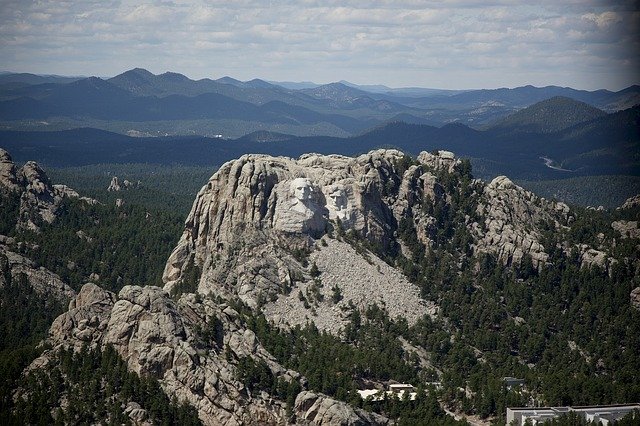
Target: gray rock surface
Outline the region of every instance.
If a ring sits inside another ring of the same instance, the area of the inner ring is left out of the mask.
[[[14,191],[19,189],[19,185],[17,175],[17,169],[9,153],[3,149],[0,148],[0,189],[6,189],[4,190]]]
[[[394,163],[402,158],[401,152],[379,150],[356,158],[307,154],[296,160],[288,158],[257,155],[246,155],[221,167],[199,193],[185,225],[183,236],[168,261],[164,273],[165,289],[171,290],[190,265],[197,265],[203,272],[198,291],[204,293],[213,292],[224,296],[237,295],[246,303],[255,308],[260,297],[270,299],[281,292],[282,288],[291,282],[291,277],[302,273],[291,255],[293,250],[309,248],[313,243],[312,237],[319,237],[330,224],[331,217],[339,218],[345,227],[358,231],[366,238],[386,244],[393,238],[390,222],[394,217],[382,194],[385,176],[394,176]],[[297,190],[296,184],[305,183]]]
[[[640,310],[640,287],[636,287],[631,291],[630,296],[631,305],[636,309]]]
[[[299,325],[303,326],[311,320],[319,329],[328,331],[338,335],[342,327],[348,323],[351,305],[362,311],[368,306],[374,303],[385,308],[392,318],[404,317],[411,326],[426,313],[433,316],[437,314],[439,308],[432,302],[425,302],[420,296],[419,289],[407,280],[401,272],[385,263],[371,253],[367,253],[365,257],[357,252],[348,243],[324,237],[326,245],[321,245],[311,253],[309,261],[316,264],[321,274],[317,280],[321,285],[320,292],[323,300],[315,301],[311,287],[317,282],[313,280],[299,284],[298,288],[313,305],[313,311],[305,307],[296,291],[281,295],[274,301],[265,304],[263,311],[267,317],[272,319],[279,325],[285,327]],[[342,300],[335,303],[332,299],[334,285],[340,289]]]
[[[243,327],[238,313],[225,304],[219,305],[207,299],[200,301],[193,294],[185,295],[176,303],[161,288],[126,286],[116,295],[90,283],[83,286],[77,297],[70,303],[68,311],[57,318],[51,327],[49,341],[54,347],[53,351],[62,346],[78,349],[84,345],[112,345],[126,361],[129,369],[141,375],[150,375],[157,378],[167,395],[195,406],[202,421],[209,425],[288,424],[284,403],[263,392],[251,394],[237,378],[236,360],[245,356],[264,363],[276,377],[289,381],[302,379],[298,373],[284,368],[264,349],[253,332]],[[213,321],[219,321],[223,330],[222,342],[206,342],[196,331],[206,327]],[[356,411],[345,404],[344,408],[330,417],[337,421],[342,417],[350,420]],[[130,417],[143,422],[147,413],[133,406],[127,408]],[[46,366],[50,351],[32,363],[32,368]],[[326,399],[325,405],[331,406],[331,398],[321,396]],[[294,416],[302,415],[294,410]],[[346,423],[323,423],[328,424],[350,424]]]
[[[5,286],[5,273],[10,273],[12,282],[18,282],[22,273],[26,278],[26,282],[35,292],[46,300],[52,300],[58,302],[64,306],[75,296],[75,292],[54,273],[42,267],[37,267],[34,262],[20,254],[13,252],[8,244],[12,240],[7,237],[0,236],[0,287]],[[6,301],[6,303],[11,303],[11,301]]]
[[[579,258],[581,263],[581,267],[591,267],[596,266],[600,268],[608,268],[612,260],[605,251],[597,250],[590,247],[587,245],[583,244],[578,246],[579,252]]]
[[[30,161],[24,164],[21,168],[17,169],[10,156],[5,150],[0,149],[0,190],[7,192],[16,192],[20,194],[20,203],[19,214],[16,220],[19,228],[32,230],[38,232],[41,223],[51,223],[55,220],[57,211],[62,201],[66,197],[79,198],[94,205],[98,201],[87,198],[79,197],[78,193],[64,185],[53,185],[46,174],[37,163]]]
[[[107,189],[107,191],[112,192],[116,192],[129,189],[139,185],[140,181],[136,184],[126,179],[121,182],[117,176],[114,176],[111,180],[109,185]]]
[[[636,207],[640,204],[640,194],[634,196],[627,199],[618,209],[628,209]]]
[[[296,397],[295,404],[295,411],[300,413],[297,424],[304,425],[343,426],[387,425],[391,422],[386,418],[376,414],[357,409],[355,410],[346,403],[334,400],[323,395],[307,391],[303,391]]]
[[[629,238],[636,239],[640,238],[640,229],[638,226],[638,221],[630,221],[621,220],[612,222],[611,226],[615,230],[620,234],[622,238]]]
[[[479,226],[474,227],[477,240],[477,251],[482,252],[493,252],[506,264],[519,263],[525,254],[531,256],[534,266],[538,267],[547,261],[548,255],[540,242],[541,235],[535,224],[546,222],[557,228],[568,225],[573,220],[568,206],[561,202],[550,202],[516,185],[505,176],[498,176],[485,186],[483,192],[483,201],[477,206],[477,211],[484,219],[483,229]]]
[[[185,224],[183,235],[167,262],[164,273],[165,290],[170,291],[196,266],[201,272],[197,290],[203,294],[211,293],[227,298],[238,297],[253,309],[283,298],[290,291],[306,291],[306,282],[310,282],[307,268],[300,266],[300,251],[312,251],[323,234],[339,227],[384,250],[399,242],[406,256],[412,256],[398,239],[398,223],[408,218],[413,221],[419,239],[427,248],[438,231],[435,218],[425,213],[423,206],[425,198],[450,204],[452,195],[447,193],[438,176],[456,171],[462,162],[449,152],[421,153],[416,163],[400,168],[405,156],[397,150],[377,150],[354,158],[335,155],[306,154],[297,159],[259,155],[247,155],[223,165],[199,192]],[[505,177],[499,177],[487,184],[475,180],[472,187],[480,201],[476,210],[482,222],[475,222],[469,217],[465,224],[474,238],[473,251],[495,253],[505,264],[518,263],[526,255],[530,255],[536,267],[548,259],[535,224],[544,221],[560,229],[573,219],[566,204],[546,201],[515,185]],[[321,306],[315,308],[326,313],[311,316],[299,310],[295,319],[283,311],[284,302],[268,311],[270,320],[301,322],[309,318],[322,328],[329,311]],[[374,262],[356,273],[345,268],[344,282],[349,282],[366,269],[366,276],[376,276],[376,267]],[[418,309],[409,299],[399,301],[419,316],[429,312],[423,308]],[[329,253],[339,245],[323,248],[321,253]],[[392,283],[403,281],[399,273]],[[336,252],[328,257],[339,258],[341,253]]]

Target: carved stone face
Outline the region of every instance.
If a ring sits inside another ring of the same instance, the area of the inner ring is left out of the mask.
[[[336,211],[344,210],[347,206],[347,199],[345,191],[341,188],[334,188],[329,194],[329,198],[332,205]]]
[[[309,201],[312,197],[313,187],[311,181],[306,178],[296,178],[291,182],[290,187],[290,191],[293,193],[294,197],[301,201]]]

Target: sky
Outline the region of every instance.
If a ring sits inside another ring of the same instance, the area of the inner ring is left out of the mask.
[[[417,87],[460,89],[558,85],[590,90],[599,89],[619,90],[640,82],[640,1],[566,0],[517,1],[511,0],[392,0],[348,1],[282,0],[142,1],[80,0],[60,1],[0,0],[0,70],[43,74],[113,76],[132,68],[141,67],[157,74],[167,71],[178,72],[195,79],[228,76],[242,80],[257,78],[272,81],[312,81],[318,83],[346,80],[358,84],[382,84],[392,87]]]

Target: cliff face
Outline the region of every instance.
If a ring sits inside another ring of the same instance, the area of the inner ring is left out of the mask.
[[[502,175],[487,183],[471,179],[466,164],[449,152],[421,153],[415,161],[394,150],[378,150],[354,158],[309,154],[296,159],[249,154],[222,166],[197,195],[180,240],[164,269],[164,288],[127,286],[115,294],[88,282],[70,303],[68,311],[53,321],[48,340],[53,348],[31,364],[31,369],[46,366],[59,348],[112,345],[133,372],[157,378],[167,395],[192,404],[205,424],[300,424],[304,425],[363,424],[387,424],[389,420],[308,390],[305,377],[282,366],[262,345],[241,314],[232,308],[238,299],[282,329],[308,323],[339,336],[355,310],[363,311],[373,303],[384,307],[389,316],[414,324],[425,315],[447,321],[438,300],[427,300],[401,271],[401,261],[417,261],[438,249],[455,261],[476,267],[482,254],[489,253],[508,266],[529,258],[540,269],[549,259],[550,248],[543,245],[543,232],[564,231],[576,218],[565,204],[545,200],[519,187]],[[302,385],[292,407],[265,391],[250,391],[241,380],[240,360],[248,358],[266,367],[276,380]],[[19,171],[5,160],[0,171],[6,189],[37,194],[52,197],[39,212],[55,208],[55,197],[70,190],[52,186],[33,164]],[[577,250],[583,264],[606,264],[608,255],[585,244]],[[47,277],[43,292],[56,290],[61,302],[75,295],[57,277]],[[618,221],[611,226],[623,238],[635,238],[636,222]],[[0,246],[12,271],[26,268],[28,261]],[[634,307],[640,306],[638,287],[629,296]],[[407,354],[419,354],[421,349],[406,343]],[[567,245],[553,249],[573,250]]]
[[[55,220],[57,210],[65,197],[79,198],[78,193],[64,185],[53,185],[44,171],[36,162],[30,161],[18,169],[8,152],[0,148],[0,192],[18,194],[20,198],[19,214],[17,220],[17,227],[34,231],[38,231],[40,223],[50,223]],[[88,203],[97,203],[97,201],[89,198],[81,198]]]
[[[30,369],[45,367],[56,350],[63,347],[79,350],[83,345],[96,346],[112,345],[127,363],[129,369],[141,375],[156,377],[166,393],[195,407],[201,420],[208,425],[285,424],[292,422],[299,424],[386,424],[385,418],[359,410],[325,396],[303,391],[295,401],[291,414],[287,414],[285,403],[262,391],[250,392],[239,379],[237,363],[239,359],[250,358],[267,366],[274,376],[286,382],[299,381],[304,385],[304,379],[296,372],[286,369],[276,362],[258,341],[254,333],[244,327],[238,313],[228,305],[215,303],[210,300],[199,301],[193,294],[186,295],[176,302],[159,287],[126,286],[117,295],[88,282],[84,285],[65,313],[58,317],[51,326],[48,342],[53,347],[32,363]],[[215,338],[208,337],[201,332],[207,328],[217,330]]]
[[[450,152],[421,153],[415,162],[396,150],[377,150],[354,158],[332,155],[307,154],[297,159],[256,155],[246,155],[221,167],[199,193],[186,222],[183,235],[168,261],[164,273],[165,290],[170,291],[184,279],[191,268],[199,270],[198,292],[205,294],[211,293],[227,297],[237,297],[252,307],[265,305],[278,321],[287,316],[280,305],[295,303],[294,298],[283,300],[290,289],[312,281],[308,264],[295,256],[307,251],[322,273],[345,276],[345,286],[356,306],[372,303],[376,299],[357,295],[353,285],[361,276],[381,274],[380,282],[407,282],[402,278],[385,276],[380,265],[358,270],[343,266],[341,271],[335,269],[336,263],[326,258],[344,258],[348,250],[339,242],[327,245],[327,239],[339,232],[356,235],[381,252],[391,253],[399,248],[410,256],[399,236],[400,224],[410,222],[415,229],[418,240],[428,248],[434,247],[440,219],[429,205],[452,210],[458,208],[455,200],[461,199],[462,184],[451,181],[461,178],[465,165]],[[543,264],[548,257],[540,241],[541,234],[535,227],[542,220],[561,228],[572,219],[567,205],[545,201],[515,185],[505,177],[500,177],[487,184],[479,181],[466,182],[464,197],[472,204],[463,224],[471,238],[470,249],[474,254],[484,252],[495,253],[505,264],[516,263],[529,254],[536,266]],[[406,312],[424,307],[417,294],[406,291],[402,303],[406,308],[390,309],[390,314],[410,317]],[[293,323],[305,323],[306,313],[297,319],[289,318]],[[321,325],[324,320],[309,318]],[[325,288],[320,291],[329,296],[329,289]],[[327,256],[312,254],[318,250]],[[383,292],[389,289],[381,284]]]

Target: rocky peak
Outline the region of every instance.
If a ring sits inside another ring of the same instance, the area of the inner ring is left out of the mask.
[[[123,190],[129,189],[137,185],[126,179],[121,182],[117,176],[114,176],[111,180],[109,185],[107,189],[107,191],[112,192],[117,192]],[[141,182],[138,182],[138,186],[139,184]]]
[[[624,202],[622,206],[618,207],[618,209],[629,209],[634,208],[638,206],[640,206],[640,194],[634,196],[629,198]]]
[[[457,159],[453,153],[449,151],[440,150],[433,153],[421,152],[418,157],[418,161],[422,164],[426,165],[430,167],[436,171],[444,170],[450,173],[453,172],[454,168],[461,163],[460,159]]]
[[[477,238],[477,250],[483,252],[495,252],[505,264],[519,263],[525,254],[530,255],[536,268],[548,260],[548,255],[540,242],[541,235],[536,226],[542,222],[550,222],[556,227],[566,226],[573,220],[568,206],[561,202],[550,202],[516,185],[507,176],[498,176],[485,186],[483,192],[483,200],[477,205],[477,213],[484,218],[484,230],[475,227]]]
[[[415,162],[397,150],[377,150],[355,157],[331,155],[306,154],[297,159],[259,155],[247,155],[223,165],[199,192],[186,222],[182,237],[168,260],[164,273],[165,290],[170,291],[190,277],[201,294],[213,293],[224,298],[238,298],[253,308],[263,307],[272,320],[304,323],[307,317],[320,328],[331,329],[322,318],[324,310],[321,306],[294,319],[285,309],[298,303],[285,294],[291,290],[307,291],[312,278],[299,255],[319,250],[328,255],[310,257],[325,267],[328,276],[332,265],[340,262],[320,259],[343,259],[347,252],[341,244],[318,245],[319,239],[336,231],[352,234],[383,251],[396,249],[399,245],[405,255],[411,257],[399,237],[399,223],[411,223],[419,240],[428,250],[433,246],[438,224],[437,211],[427,212],[426,205],[450,206],[462,179],[462,162],[449,152],[421,153]],[[565,226],[572,218],[566,204],[546,201],[521,188],[502,175],[488,184],[478,181],[468,183],[475,209],[462,219],[473,239],[472,253],[493,252],[506,264],[520,262],[525,255],[530,255],[537,267],[548,259],[536,227],[541,220],[558,227]],[[355,289],[344,289],[355,296],[354,303],[373,303],[373,297],[361,299]],[[414,300],[403,299],[397,314],[416,305]],[[379,277],[378,271],[363,270],[359,276]],[[350,275],[339,281],[349,285],[359,281]],[[371,262],[362,268],[375,268]],[[344,267],[346,274],[356,273]]]
[[[4,188],[10,191],[18,190],[19,186],[17,175],[17,170],[12,158],[8,152],[0,148],[0,189]]]
[[[239,379],[237,368],[238,360],[248,357],[267,366],[274,376],[287,382],[296,381],[304,382],[298,373],[284,368],[264,349],[253,332],[244,327],[237,312],[226,304],[217,304],[210,300],[199,301],[193,294],[186,295],[176,302],[159,287],[126,286],[116,295],[89,283],[83,286],[75,300],[70,303],[68,311],[57,318],[51,327],[49,342],[54,348],[32,363],[32,368],[48,364],[48,356],[60,348],[80,348],[85,344],[103,346],[112,345],[127,363],[129,369],[141,375],[150,375],[157,378],[166,394],[195,406],[201,420],[207,425],[278,424],[288,423],[321,425],[338,424],[385,424],[387,419],[358,410],[320,394],[302,394],[293,407],[293,418],[288,417],[284,403],[264,392],[250,392]],[[213,321],[221,326],[221,342],[208,341],[197,331],[210,327]],[[309,410],[315,404],[317,409]]]
[[[38,231],[40,222],[52,223],[56,217],[56,212],[64,197],[78,198],[92,204],[98,203],[95,200],[79,196],[77,192],[64,185],[53,185],[44,170],[35,161],[29,161],[18,169],[7,151],[0,149],[0,189],[4,189],[4,192],[19,193],[20,197],[19,215],[17,219],[17,227]]]
[[[20,168],[18,175],[20,180],[22,180],[23,185],[37,193],[53,192],[52,185],[44,170],[34,161],[29,161]]]
[[[254,253],[263,253],[256,246],[269,247],[264,253],[265,270],[278,265],[278,270],[269,274],[268,280],[280,286],[280,281],[292,271],[282,259],[291,257],[283,247],[309,248],[313,238],[323,235],[327,228],[339,222],[345,229],[354,229],[366,238],[384,245],[392,241],[394,217],[389,205],[397,195],[390,192],[390,188],[397,185],[400,180],[396,165],[404,156],[401,152],[393,150],[377,150],[355,158],[336,155],[327,156],[308,154],[296,159],[258,155],[247,155],[223,165],[200,191],[186,222],[182,238],[168,261],[164,276],[168,289],[172,288],[188,265],[195,265],[204,270],[221,268],[224,263],[213,259],[222,257],[234,262],[245,253],[255,259]],[[208,292],[208,285],[201,289]]]

